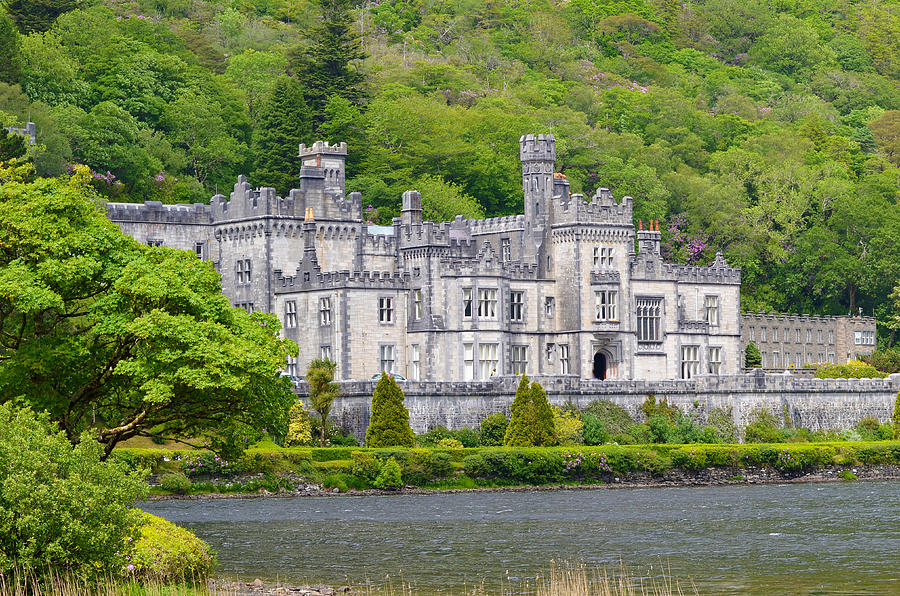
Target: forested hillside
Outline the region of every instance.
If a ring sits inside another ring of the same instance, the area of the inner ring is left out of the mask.
[[[372,216],[384,221],[397,214],[402,190],[422,190],[428,218],[511,214],[522,210],[517,138],[525,132],[551,132],[557,137],[558,165],[576,191],[590,196],[600,185],[635,197],[636,219],[662,219],[668,257],[688,263],[708,263],[719,249],[744,272],[743,308],[833,314],[862,311],[879,315],[883,340],[892,338],[900,297],[890,296],[900,277],[900,4],[881,0],[711,0],[687,4],[668,0],[365,0],[52,0],[5,0],[7,14],[0,16],[0,113],[5,124],[37,122],[39,147],[29,153],[40,175],[65,175],[72,163],[86,163],[96,172],[94,184],[111,200],[207,201],[215,190],[228,191],[238,173],[247,173],[253,186],[273,185],[283,194],[297,173],[297,144],[318,139],[348,142],[351,150],[348,189],[361,191]]]

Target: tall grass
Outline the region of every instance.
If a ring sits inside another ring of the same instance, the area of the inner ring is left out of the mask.
[[[621,564],[612,574],[607,567],[589,567],[583,563],[557,563],[551,561],[549,569],[536,577],[533,581],[512,583],[502,580],[500,590],[485,588],[486,580],[471,587],[461,588],[454,593],[442,589],[441,594],[455,593],[470,596],[517,596],[521,595],[546,596],[685,596],[698,594],[695,585],[685,592],[667,569],[659,574],[637,577]],[[196,584],[168,585],[153,583],[140,583],[109,578],[98,582],[81,580],[67,575],[47,574],[40,579],[14,574],[5,576],[0,573],[0,596],[244,596],[249,592],[200,583]],[[367,585],[353,588],[350,594],[372,596],[422,596],[429,593],[399,579],[399,586],[392,581],[378,586]]]

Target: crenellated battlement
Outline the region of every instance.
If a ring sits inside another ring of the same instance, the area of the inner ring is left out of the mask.
[[[410,275],[405,272],[373,271],[353,271],[347,270],[327,272],[304,272],[300,267],[295,275],[287,276],[283,275],[281,271],[277,270],[273,273],[274,290],[276,294],[281,294],[300,291],[312,291],[324,289],[339,289],[346,288],[369,289],[384,289],[405,290],[409,288]]]
[[[344,156],[348,155],[347,142],[341,142],[335,145],[331,145],[326,141],[315,141],[312,145],[308,146],[304,144],[300,143],[298,157],[302,158],[322,154],[328,154]]]
[[[836,319],[843,319],[857,323],[861,325],[876,326],[876,318],[868,316],[853,316],[849,315],[833,316],[824,316],[804,314],[778,313],[771,313],[760,311],[756,312],[741,313],[742,319],[752,323],[768,323],[794,325],[824,325],[831,324]]]
[[[476,235],[499,233],[524,230],[525,226],[525,217],[522,213],[517,215],[482,219],[470,219],[464,220],[466,225],[473,236]]]
[[[555,137],[551,134],[528,134],[520,137],[520,159],[523,162],[536,161],[555,161]]]
[[[157,201],[147,201],[142,204],[136,203],[106,203],[107,215],[112,222],[119,223],[166,223],[188,225],[208,225],[212,223],[212,213],[209,205],[199,204],[189,205],[185,204],[165,205]]]

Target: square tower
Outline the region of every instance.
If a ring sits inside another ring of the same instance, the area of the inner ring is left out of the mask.
[[[324,175],[324,188],[326,192],[336,193],[341,198],[345,193],[345,165],[347,154],[347,145],[344,141],[336,145],[331,145],[327,142],[317,141],[310,146],[299,144],[299,156],[301,160],[301,167],[313,167],[322,168]]]

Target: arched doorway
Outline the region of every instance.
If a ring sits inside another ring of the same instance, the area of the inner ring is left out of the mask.
[[[593,378],[598,379],[605,380],[607,375],[607,358],[603,353],[599,351],[595,353],[593,363]]]

